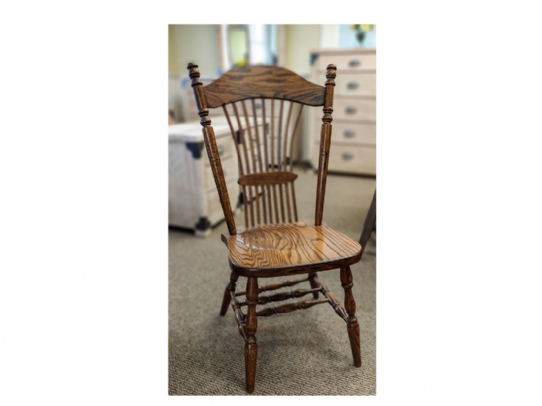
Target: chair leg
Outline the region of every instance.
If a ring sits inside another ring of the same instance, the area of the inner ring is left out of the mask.
[[[309,280],[311,288],[314,289],[319,287],[318,283],[314,280],[317,276],[317,274],[313,272],[314,273],[309,273]],[[317,292],[313,292],[313,297],[314,299],[318,299],[319,297],[319,293]]]
[[[352,352],[354,364],[357,367],[361,367],[361,359],[360,336],[359,325],[355,315],[356,305],[352,292],[353,280],[351,271],[349,266],[340,269],[340,277],[342,286],[345,292],[345,309],[348,315],[347,328]]]
[[[236,284],[237,281],[239,277],[236,273],[232,272],[230,277],[230,281],[227,285],[225,289],[223,300],[220,311],[220,315],[223,316],[225,315],[230,305],[231,301],[231,292],[235,292]]]
[[[247,336],[244,349],[246,380],[246,391],[251,394],[254,390],[255,385],[256,365],[258,348],[255,335],[257,328],[257,322],[256,307],[258,296],[258,283],[257,278],[248,278],[247,285],[246,301],[248,306],[246,320],[246,328]]]

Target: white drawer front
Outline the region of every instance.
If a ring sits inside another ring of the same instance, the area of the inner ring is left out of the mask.
[[[234,156],[235,152],[235,147],[232,136],[228,134],[224,136],[216,139],[217,146],[219,154],[222,160],[227,157]],[[208,155],[206,151],[203,151],[204,159],[205,166],[210,166],[210,163],[208,159]]]
[[[220,219],[224,218],[223,212],[218,193],[219,192],[215,189],[207,192],[208,203],[209,213],[209,218],[212,224],[213,223]],[[228,193],[232,209],[235,209],[237,203],[239,192],[239,186],[235,181],[227,184]]]
[[[376,96],[376,73],[342,74],[337,73],[336,84],[334,92],[335,95],[358,96]]]
[[[376,53],[369,53],[365,54],[339,55],[320,55],[318,59],[318,70],[325,70],[329,64],[334,64],[337,68],[339,74],[341,70],[353,70],[357,71],[376,70]]]
[[[340,142],[354,144],[363,144],[376,145],[376,124],[345,123],[332,122],[332,142]]]
[[[357,120],[366,121],[376,121],[376,99],[359,99],[355,100],[341,99],[335,99],[334,104],[333,119],[340,119]]]
[[[228,158],[221,160],[222,167],[226,183],[237,180],[238,174],[237,163],[235,157],[228,157]],[[205,190],[209,190],[214,188],[216,191],[216,186],[214,181],[214,177],[210,166],[206,166],[204,170],[204,186]]]
[[[348,146],[336,144],[332,144],[330,148],[330,152],[328,170],[331,171],[346,172],[375,175],[376,173],[376,148],[372,147]]]

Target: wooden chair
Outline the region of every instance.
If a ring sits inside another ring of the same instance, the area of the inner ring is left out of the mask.
[[[202,85],[197,65],[190,63],[188,68],[203,128],[204,141],[227,224],[228,232],[221,237],[228,248],[231,272],[230,281],[225,290],[220,314],[224,316],[230,304],[233,309],[240,333],[245,341],[244,351],[247,393],[254,392],[256,362],[258,349],[256,337],[257,318],[311,307],[318,304],[329,303],[337,314],[345,320],[355,367],[361,366],[359,325],[355,314],[356,306],[352,292],[353,281],[350,266],[361,259],[361,245],[322,223],[330,142],[336,68],[333,64],[327,66],[325,87],[311,83],[289,70],[274,66],[244,66],[229,71],[207,86]],[[291,154],[294,137],[304,106],[323,106],[315,217],[314,222],[298,221],[294,185],[297,176],[293,171]],[[236,226],[225,181],[221,161],[208,109],[222,107],[236,144],[245,227]],[[340,280],[345,293],[344,308],[318,279],[317,272],[340,268]],[[260,286],[258,278],[306,274],[305,278]],[[313,299],[269,307],[257,311],[255,306],[283,300],[311,295]],[[259,294],[296,284],[307,281],[311,288],[266,295]],[[235,292],[239,275],[248,278],[246,292]],[[246,315],[242,310],[246,306]]]

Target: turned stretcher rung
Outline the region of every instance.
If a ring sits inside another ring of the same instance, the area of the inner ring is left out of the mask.
[[[302,309],[306,309],[316,305],[321,304],[328,303],[328,300],[322,299],[320,300],[304,301],[282,305],[277,307],[272,306],[261,310],[256,313],[258,317],[259,316],[265,317],[280,313],[287,313]]]
[[[236,299],[235,296],[232,290],[231,299],[231,306],[234,312],[237,321],[238,327],[239,332],[245,341],[247,340],[246,323],[246,317],[242,311],[239,305],[239,303]]]
[[[346,311],[343,306],[341,306],[339,302],[329,290],[325,285],[323,285],[317,277],[314,277],[313,280],[316,285],[319,286],[319,291],[326,297],[327,301],[333,308],[336,313],[348,323],[348,315]]]
[[[258,293],[259,293],[267,291],[276,290],[285,287],[289,287],[297,284],[303,282],[309,281],[309,280],[308,276],[307,278],[296,280],[289,280],[282,282],[273,283],[263,286],[258,289]],[[246,295],[246,291],[241,291],[243,292],[239,292],[235,293],[235,297],[236,296]]]
[[[325,285],[323,285],[317,277],[313,277],[312,279],[317,287],[310,289],[300,289],[292,291],[282,292],[273,295],[258,297],[257,304],[262,305],[272,302],[287,300],[288,299],[302,297],[308,294],[316,292],[322,293],[326,299],[298,302],[285,304],[277,307],[273,306],[263,309],[256,313],[259,316],[265,317],[280,313],[286,313],[301,309],[305,309],[318,304],[329,303],[338,315],[347,323],[349,317],[345,309]],[[247,306],[247,302],[238,302],[236,296],[246,295],[246,292],[233,293],[232,291],[232,307],[236,316],[240,333],[244,338],[246,337],[245,316],[241,310],[241,306]],[[309,281],[309,277],[298,280],[289,280],[282,282],[274,283],[258,288],[259,293],[262,292],[276,290],[281,288],[295,285],[302,282]]]
[[[262,305],[266,304],[270,302],[274,302],[281,301],[293,298],[299,298],[311,293],[316,292],[320,292],[322,288],[315,288],[313,289],[302,289],[290,291],[282,292],[269,296],[262,296],[258,298],[257,304]],[[238,306],[246,306],[248,302],[240,302]]]

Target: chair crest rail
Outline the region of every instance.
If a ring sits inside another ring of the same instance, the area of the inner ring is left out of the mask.
[[[287,69],[275,66],[245,66],[232,69],[204,88],[210,91],[206,95],[207,107],[213,108],[237,101],[260,98],[270,98],[295,101],[304,104],[314,106],[320,106],[324,105],[323,87],[307,81],[295,73]]]

